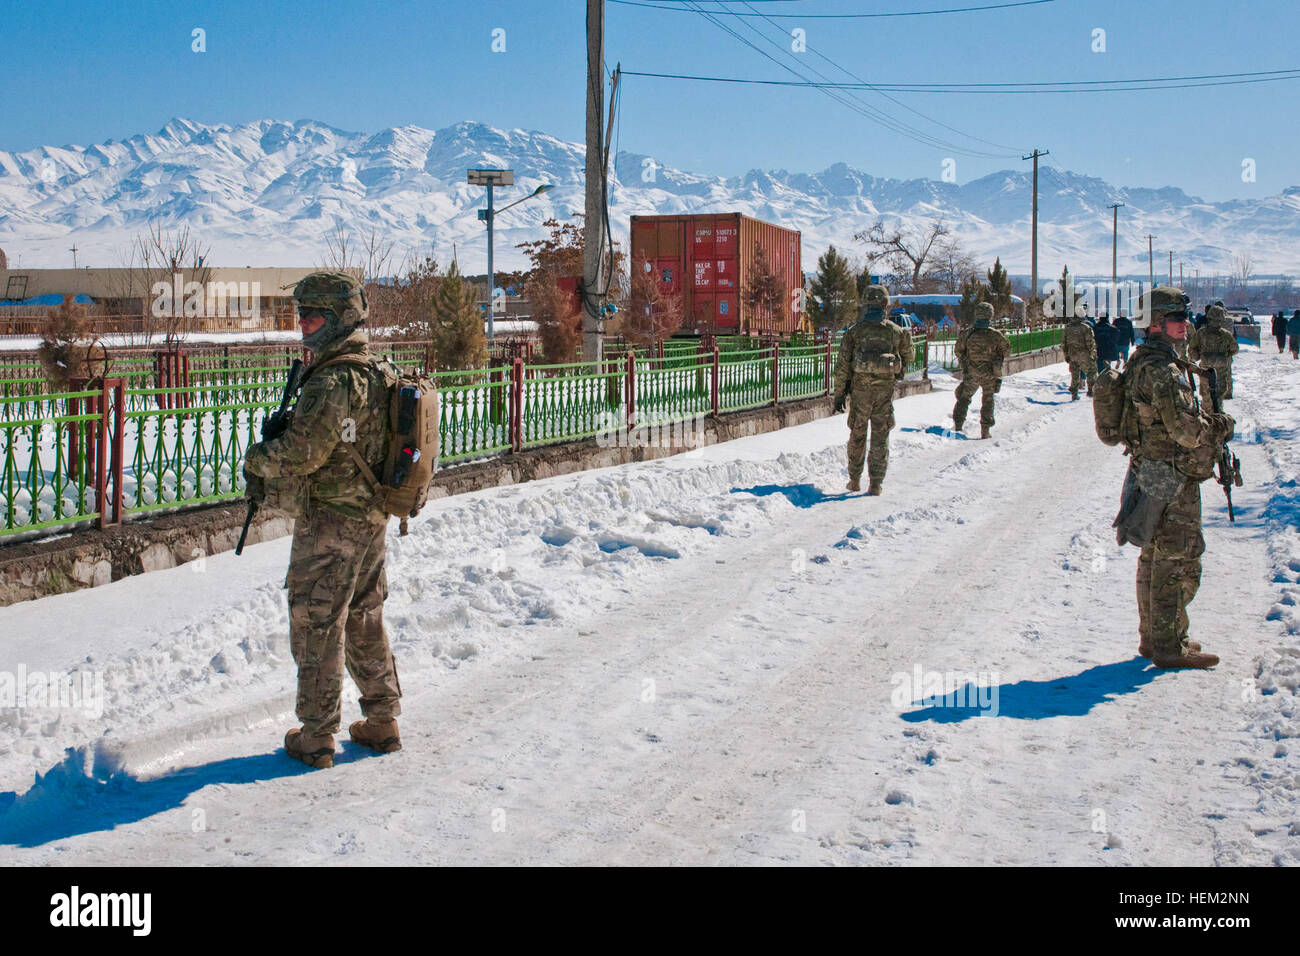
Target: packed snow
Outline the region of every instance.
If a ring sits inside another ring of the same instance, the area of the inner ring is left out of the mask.
[[[1191,609],[1193,635],[1224,660],[1215,671],[1160,672],[1136,656],[1135,549],[1117,547],[1110,528],[1127,459],[1095,438],[1089,401],[1070,402],[1061,364],[1007,378],[989,442],[949,432],[953,380],[938,374],[935,393],[899,400],[884,497],[845,494],[844,415],[683,455],[433,501],[403,539],[391,531],[387,621],[404,689],[401,753],[378,758],[342,739],[335,768],[313,772],[282,754],[283,732],[296,725],[283,583],[287,538],[86,591],[0,608],[0,670],[63,678],[83,695],[61,707],[0,707],[0,863],[11,864],[747,864],[1294,864],[1299,862],[1300,510],[1299,361],[1247,346],[1238,358],[1234,402],[1245,487],[1236,490],[1234,525],[1216,483],[1202,485],[1207,546],[1202,587]],[[345,685],[343,726],[360,716],[351,682]]]

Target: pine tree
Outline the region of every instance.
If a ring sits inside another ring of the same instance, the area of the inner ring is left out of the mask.
[[[1000,263],[1000,257],[998,257],[992,267],[985,273],[988,283],[989,301],[993,304],[995,316],[1001,318],[1013,317],[1012,289],[1011,284],[1007,271]]]
[[[988,301],[988,288],[972,273],[961,283],[961,298],[958,303],[959,325],[964,328],[969,328],[973,326],[975,319],[975,307],[979,302]]]
[[[837,330],[851,324],[857,317],[859,296],[858,283],[847,260],[831,245],[818,261],[818,270],[810,282],[809,316],[817,330]]]
[[[750,279],[741,293],[742,303],[749,314],[748,335],[772,336],[785,317],[786,292],[777,276],[772,271],[765,249],[760,243],[755,246],[755,256]]]
[[[483,316],[478,308],[474,288],[461,277],[457,264],[453,261],[439,283],[433,302],[432,328],[437,370],[477,369],[485,366],[487,358],[486,338],[483,327]]]

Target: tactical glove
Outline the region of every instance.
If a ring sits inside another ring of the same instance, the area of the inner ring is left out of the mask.
[[[265,479],[261,476],[249,473],[245,467],[244,476],[246,485],[245,492],[245,497],[260,504],[265,498],[266,494],[266,486]]]
[[[1209,413],[1210,424],[1216,435],[1216,441],[1221,443],[1230,440],[1235,432],[1235,420],[1229,415],[1225,413]]]
[[[847,397],[842,395],[836,397],[833,409],[834,413],[837,414],[841,413],[845,410]]]

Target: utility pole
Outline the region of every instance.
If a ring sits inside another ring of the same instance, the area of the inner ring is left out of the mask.
[[[77,269],[77,248],[75,244],[69,249],[72,253],[74,261],[74,270]]]
[[[1031,238],[1031,295],[1036,299],[1039,295],[1038,285],[1037,250],[1038,204],[1038,159],[1042,156],[1050,155],[1050,151],[1041,151],[1036,148],[1030,156],[1022,156],[1022,160],[1033,159],[1032,215]]]
[[[1111,204],[1113,215],[1112,271],[1111,304],[1117,316],[1120,312],[1117,288],[1117,210],[1126,204],[1120,203]]]
[[[1169,250],[1168,254],[1169,258],[1169,285],[1173,287],[1172,272],[1172,250]]]
[[[603,293],[606,289],[605,234],[604,210],[606,204],[604,162],[602,145],[604,76],[604,0],[587,0],[586,26],[587,35],[586,140],[584,237],[582,296],[583,311],[582,328],[583,357],[586,363],[600,363],[602,358],[601,344]]]
[[[1154,289],[1153,256],[1152,240],[1156,237],[1148,233],[1148,250],[1149,272],[1149,287]]]

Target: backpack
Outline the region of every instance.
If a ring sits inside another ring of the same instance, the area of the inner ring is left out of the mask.
[[[430,378],[424,374],[396,372],[363,355],[348,354],[327,361],[318,368],[344,363],[365,368],[377,368],[383,373],[389,394],[388,449],[380,480],[351,442],[344,445],[374,494],[374,503],[388,515],[400,517],[400,535],[408,534],[408,518],[416,516],[426,502],[430,483],[436,468],[439,451],[439,391]]]
[[[1093,405],[1096,433],[1103,444],[1110,446],[1119,445],[1124,439],[1124,415],[1127,404],[1126,387],[1126,375],[1109,366],[1098,374],[1093,387]]]
[[[902,366],[896,351],[896,336],[900,330],[888,322],[868,322],[864,320],[857,325],[853,362],[854,374],[862,376],[865,381],[878,383],[891,382],[899,376]]]

